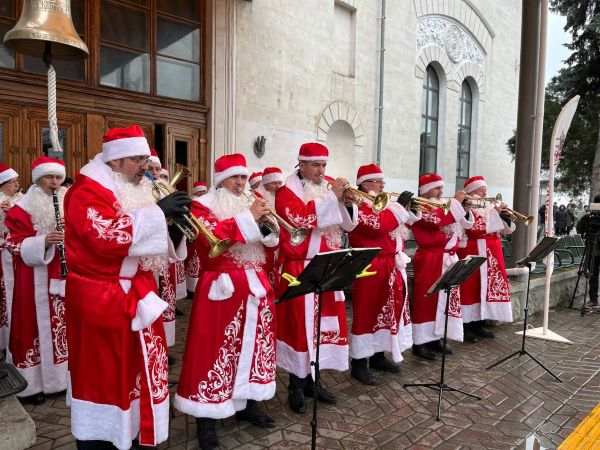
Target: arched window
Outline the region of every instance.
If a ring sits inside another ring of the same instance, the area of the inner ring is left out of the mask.
[[[433,173],[437,171],[438,132],[439,116],[439,99],[440,85],[438,76],[431,65],[427,67],[426,74],[423,85],[421,107],[422,120],[421,121],[420,155],[419,176],[428,173]]]
[[[456,186],[458,190],[463,187],[464,183],[469,177],[469,171],[471,148],[471,137],[473,110],[473,97],[471,88],[466,80],[462,84],[458,129],[457,150],[457,159]]]

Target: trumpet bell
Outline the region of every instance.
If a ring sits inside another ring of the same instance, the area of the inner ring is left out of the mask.
[[[209,256],[210,258],[214,258],[219,256],[228,249],[231,245],[231,243],[229,239],[225,239],[221,240],[217,240],[214,244],[213,243],[209,252]]]
[[[297,228],[299,229],[294,229],[294,230],[291,234],[290,242],[292,246],[296,246],[299,245],[306,239],[308,232],[305,228]]]
[[[42,56],[45,52],[47,43],[51,43],[51,51],[54,58],[59,59],[82,59],[88,57],[89,50],[76,31],[72,21],[70,0],[56,0],[52,1],[36,0],[25,0],[20,18],[16,24],[4,37],[4,44],[15,51],[34,56]]]

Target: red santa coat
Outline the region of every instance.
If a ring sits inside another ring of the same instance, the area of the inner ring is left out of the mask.
[[[176,319],[177,284],[176,279],[176,263],[170,263],[167,270],[165,270],[159,274],[155,272],[155,277],[158,287],[158,292],[161,299],[166,302],[168,306],[162,314],[163,325],[166,338],[167,346],[171,347],[175,345]]]
[[[196,250],[194,242],[188,245],[188,256],[185,262],[186,286],[186,290],[190,292],[195,292],[201,269],[200,259]]]
[[[280,258],[282,262],[281,272],[298,277],[316,253],[337,250],[341,247],[342,230],[351,231],[357,224],[358,210],[354,204],[352,217],[345,206],[339,203],[333,192],[314,200],[306,201],[304,187],[297,171],[286,179],[285,186],[278,190],[276,196],[276,212],[295,227],[305,227],[308,231],[308,236],[301,245],[291,246],[289,233],[282,229],[280,237]],[[305,377],[313,371],[310,363],[315,357],[315,339],[317,312],[317,298],[313,293],[277,304],[278,335],[277,340],[277,365],[288,372],[300,377]],[[322,315],[320,345],[320,369],[348,370],[348,334],[343,291],[323,293],[322,298]],[[281,277],[276,288],[276,296],[281,296],[287,287],[287,282]]]
[[[213,190],[201,197],[193,200],[192,211],[219,239],[229,238],[233,246],[220,257],[208,258],[209,246],[207,240],[201,235],[195,240],[196,247],[203,269],[194,297],[185,349],[182,369],[174,404],[178,410],[196,417],[225,418],[244,408],[248,399],[260,401],[272,398],[275,393],[275,344],[276,328],[273,293],[265,272],[260,265],[264,262],[262,245],[277,245],[277,237],[273,235],[263,237],[256,222],[249,211],[241,212],[228,219],[219,220],[211,211],[217,199]]]
[[[263,269],[266,273],[271,284],[274,287],[279,275],[279,266],[277,261],[279,256],[278,246],[265,248],[265,262],[263,265]],[[275,205],[268,199],[270,198],[274,199],[274,195],[268,193],[261,184],[254,192],[254,196],[267,200],[271,208],[275,209]]]
[[[68,339],[70,350],[70,386],[68,400],[71,406],[71,431],[78,440],[110,440],[118,449],[128,449],[137,434],[142,445],[155,445],[168,439],[169,409],[167,351],[161,315],[168,305],[158,297],[153,272],[142,269],[144,257],[163,256],[175,253],[168,235],[165,217],[158,206],[150,206],[123,212],[118,199],[119,193],[110,168],[99,155],[84,167],[65,198],[66,243],[69,272],[66,286]]]
[[[27,381],[29,386],[17,395],[23,397],[41,393],[47,394],[64,391],[67,386],[67,372],[68,354],[66,332],[64,293],[64,281],[60,281],[60,257],[55,245],[45,248],[46,233],[35,231],[32,219],[31,190],[38,187],[34,184],[28,193],[21,198],[15,206],[8,211],[5,222],[9,230],[5,245],[13,255],[14,273],[14,287],[12,298],[8,358]],[[52,202],[52,198],[48,195],[48,202]]]
[[[467,243],[465,248],[459,248],[457,253],[461,259],[471,255],[487,257],[487,261],[479,269],[478,274],[474,274],[465,281],[460,287],[463,323],[488,319],[508,322],[512,322],[512,310],[508,280],[505,267],[501,242],[499,234],[509,234],[515,229],[515,224],[507,225],[493,206],[482,210],[478,209],[474,210],[475,221],[472,227],[466,231],[467,237]]]
[[[355,248],[380,247],[381,251],[373,260],[368,271],[375,271],[375,275],[356,280],[353,284],[352,295],[353,313],[352,328],[350,336],[350,358],[357,359],[369,357],[378,352],[390,352],[394,361],[399,362],[403,360],[401,352],[412,346],[412,329],[407,291],[406,265],[410,262],[410,258],[404,253],[404,245],[403,234],[408,233],[404,225],[412,223],[419,219],[414,215],[406,211],[401,205],[395,202],[389,204],[385,210],[375,214],[370,204],[365,202],[358,209],[358,225],[349,235],[351,246]]]
[[[5,241],[8,231],[5,224],[5,211],[0,210],[0,351],[7,349],[9,338],[9,323],[12,300],[12,293],[14,280],[12,256],[6,248]],[[0,203],[11,198],[0,191]]]
[[[470,228],[473,223],[473,216],[470,212],[466,219],[464,209],[457,200],[452,199],[450,212],[446,216],[441,208],[434,208],[426,207],[420,220],[411,225],[412,231],[418,247],[413,260],[414,278],[414,297],[411,313],[413,324],[413,342],[418,345],[441,338],[444,333],[444,328],[446,297],[445,290],[427,297],[426,293],[431,286],[458,258],[456,253],[461,239],[464,235],[464,229]],[[463,333],[460,298],[460,292],[458,288],[452,288],[450,298],[447,337],[453,340],[463,342]]]

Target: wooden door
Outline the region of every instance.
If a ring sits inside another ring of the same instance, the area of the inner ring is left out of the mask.
[[[200,129],[172,124],[166,124],[164,138],[165,139],[164,146],[166,158],[166,166],[172,177],[176,171],[176,164],[181,164],[187,167],[191,172],[191,176],[181,181],[177,185],[177,189],[191,193],[191,189],[193,182],[199,179],[200,171],[200,156],[199,152],[200,136]]]
[[[24,152],[22,136],[22,131],[21,108],[10,105],[0,105],[0,161],[12,167],[22,176],[22,153]]]

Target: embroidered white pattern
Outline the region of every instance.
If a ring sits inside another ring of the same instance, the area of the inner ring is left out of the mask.
[[[398,324],[396,318],[398,309],[401,305],[396,301],[395,294],[395,284],[398,273],[396,269],[393,269],[388,279],[388,294],[386,303],[382,308],[381,312],[377,316],[377,322],[373,330],[374,332],[381,329],[385,329],[389,330],[391,334],[397,334],[398,330]]]
[[[486,228],[485,217],[481,215],[477,214],[479,215],[475,215],[475,220],[473,225],[470,230],[471,231],[476,232],[474,231],[484,232],[485,234]]]
[[[430,213],[424,212],[422,214],[421,220],[422,220],[429,223],[438,224],[441,222],[441,218],[434,213]]]
[[[104,219],[94,208],[89,207],[87,211],[87,219],[92,222],[92,226],[98,234],[98,239],[109,240],[116,240],[118,244],[127,244],[132,242],[132,234],[125,230],[132,226],[132,220],[130,216],[126,215],[121,216],[121,218],[115,221],[108,219]]]
[[[306,216],[303,216],[299,214],[292,214],[287,206],[285,209],[285,213],[289,220],[294,225],[298,228],[305,228],[307,229],[315,227],[317,218],[315,214],[311,214]]]
[[[63,298],[58,295],[50,295],[51,311],[51,331],[53,342],[54,363],[59,364],[68,361],[68,352],[66,326],[66,320],[65,313],[66,311],[64,298]]]
[[[369,214],[363,213],[360,209],[359,211],[358,218],[358,222],[366,226],[374,229],[377,230],[380,228],[380,223],[379,216],[375,214]]]
[[[186,262],[186,275],[192,278],[198,278],[200,269],[200,260],[198,256],[197,252],[194,248],[191,256]]]
[[[167,309],[163,312],[162,317],[165,322],[170,322],[175,319],[176,301],[176,295],[173,281],[171,272],[169,267],[169,269],[163,271],[159,278],[160,286],[160,295],[161,299],[165,301],[168,305]]]
[[[21,242],[16,242],[12,240],[11,239],[11,235],[9,232],[6,237],[5,243],[5,247],[8,249],[11,254],[15,256],[19,256],[21,248]]]
[[[451,239],[454,235],[458,235],[459,239],[465,234],[463,229],[461,225],[455,222],[454,223],[444,226],[440,227],[440,231],[444,234],[446,238]]]
[[[147,353],[148,363],[148,370],[150,377],[150,389],[152,397],[157,403],[163,400],[168,396],[168,370],[167,351],[161,336],[154,334],[153,326],[143,329],[143,335]]]
[[[510,293],[507,281],[501,269],[498,261],[489,248],[487,248],[487,278],[488,276],[487,283],[488,288],[487,291],[487,302],[510,302]]]
[[[449,317],[461,318],[461,310],[460,295],[460,291],[458,287],[451,288],[449,303],[449,311],[448,313]],[[445,292],[444,295],[445,297]]]
[[[217,360],[214,363],[213,367],[207,374],[208,379],[200,382],[198,386],[198,394],[191,395],[189,399],[201,402],[219,403],[229,399],[232,395],[237,368],[241,347],[241,341],[240,332],[243,313],[244,315],[245,302],[242,302],[235,316],[225,329],[225,339],[223,345],[219,348]]]
[[[17,363],[16,367],[23,369],[36,366],[36,365],[40,364],[41,360],[40,350],[39,337],[34,339],[33,343],[33,347],[27,350],[24,361]]]
[[[135,385],[132,389],[129,394],[129,399],[132,400],[139,398],[141,394],[141,373],[138,373],[137,377],[136,378]]]
[[[272,329],[273,315],[266,298],[263,298],[259,305],[260,310],[255,341],[256,348],[254,355],[249,382],[265,384],[275,381],[276,366],[275,355],[275,337]]]

